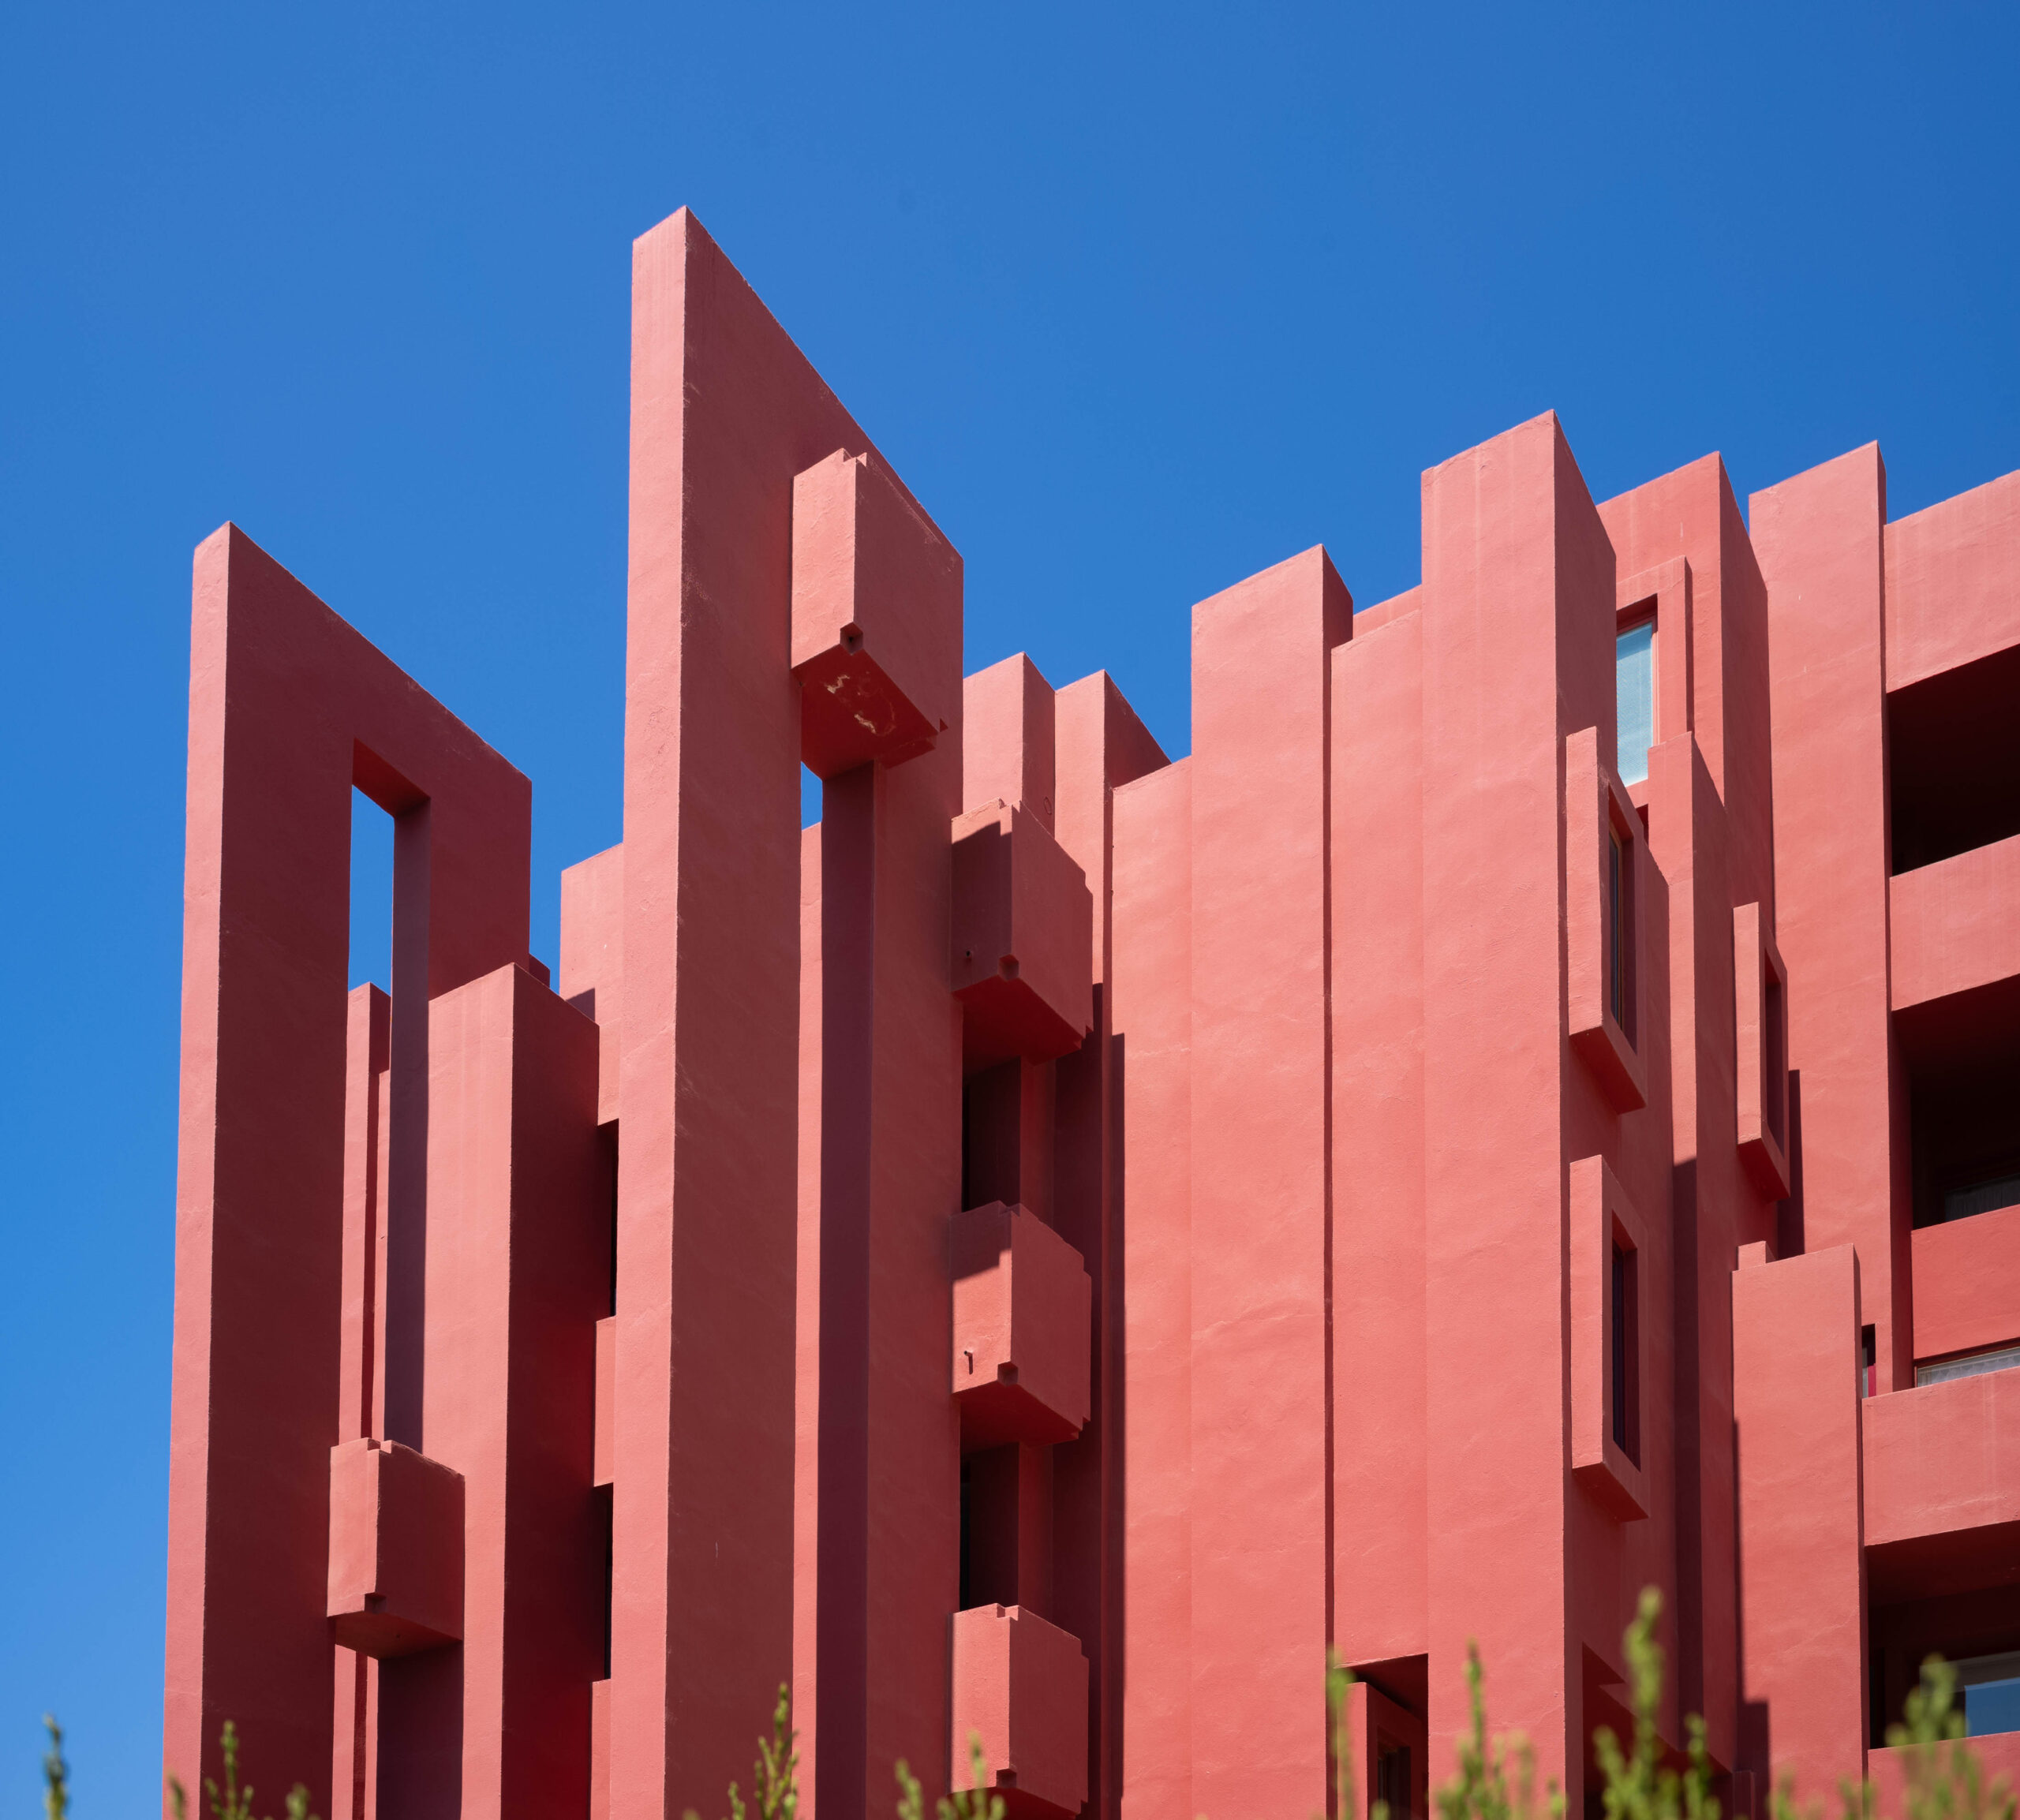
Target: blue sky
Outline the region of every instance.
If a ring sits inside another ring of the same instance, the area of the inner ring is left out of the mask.
[[[690,204],[965,553],[971,668],[1024,648],[1056,684],[1106,666],[1174,753],[1188,745],[1186,624],[1192,601],[1322,540],[1364,604],[1416,580],[1419,471],[1547,407],[1557,409],[1597,497],[1719,448],[1745,493],[1877,436],[1898,515],[2020,465],[2020,295],[2011,86],[2020,31],[2011,7],[943,7],[102,6],[10,9],[0,32],[0,613],[6,635],[5,948],[14,968],[0,1049],[6,1317],[0,1321],[0,1557],[12,1564],[0,1651],[0,1807],[32,1800],[37,1713],[53,1706],[72,1727],[80,1814],[146,1811],[158,1759],[189,550],[233,518],[535,780],[535,947],[554,956],[559,868],[619,838],[629,241]]]

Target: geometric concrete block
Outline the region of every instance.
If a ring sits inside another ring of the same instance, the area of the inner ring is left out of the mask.
[[[596,1373],[593,1483],[597,1488],[611,1485],[614,1480],[616,1320],[615,1315],[603,1317],[596,1323]]]
[[[840,450],[795,477],[791,559],[791,671],[802,686],[802,761],[824,780],[873,760],[888,767],[930,749],[957,714],[963,569],[960,557],[880,462]]]
[[[1645,1280],[1646,1253],[1640,1221],[1603,1158],[1592,1156],[1571,1164],[1569,1190],[1572,1462],[1574,1478],[1616,1520],[1629,1522],[1646,1519],[1652,1505],[1644,1467],[1644,1331],[1655,1284]]]
[[[1646,1075],[1640,1051],[1641,983],[1645,975],[1641,937],[1640,861],[1645,839],[1639,815],[1613,772],[1599,755],[1596,729],[1588,727],[1567,737],[1565,757],[1565,906],[1569,1040],[1616,1111],[1626,1113],[1647,1104]]]
[[[953,990],[964,1007],[964,1064],[969,1071],[1015,1056],[1036,1063],[1076,1051],[1092,1024],[1092,901],[1084,875],[1034,814],[997,801],[963,814],[953,822]]]
[[[992,1605],[958,1612],[952,1618],[952,1709],[950,1743],[955,1789],[974,1787],[971,1758],[978,1740],[993,1792],[1001,1796],[1010,1817],[1078,1813],[1087,1798],[1088,1668],[1079,1644],[1073,1636],[1021,1607]]]
[[[967,1451],[1012,1442],[1042,1446],[1074,1439],[1088,1419],[1090,1394],[1091,1285],[1079,1254],[1053,1230],[1023,1208],[997,1202],[957,1214],[953,1220],[953,1314],[952,1385],[961,1415],[963,1447]]]
[[[1787,1156],[1788,1087],[1786,1026],[1787,974],[1757,903],[1734,909],[1735,1046],[1738,1150],[1756,1190],[1769,1199],[1786,1198],[1791,1187]]]
[[[328,1608],[338,1644],[382,1660],[459,1640],[462,1635],[464,1483],[462,1475],[398,1443],[365,1438],[340,1444],[331,1450]]]

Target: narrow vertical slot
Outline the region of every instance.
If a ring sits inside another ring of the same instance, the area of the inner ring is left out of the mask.
[[[361,791],[353,788],[350,843],[348,985],[353,988],[368,981],[387,991],[391,989],[394,876],[394,824],[392,817]]]

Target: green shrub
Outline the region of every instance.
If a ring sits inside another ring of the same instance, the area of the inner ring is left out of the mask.
[[[1681,1770],[1671,1761],[1657,1728],[1665,1659],[1654,1634],[1661,1595],[1648,1587],[1623,1637],[1635,1722],[1626,1747],[1604,1725],[1593,1732],[1605,1820],[1721,1820],[1700,1717],[1687,1717],[1685,1757]],[[1906,1704],[1905,1722],[1887,1728],[1887,1744],[1905,1752],[1906,1820],[2016,1820],[2015,1798],[2003,1777],[1988,1784],[1955,1701],[1955,1672],[1940,1657],[1930,1657]],[[1534,1751],[1521,1733],[1488,1738],[1482,1668],[1476,1645],[1468,1642],[1466,1665],[1470,1725],[1457,1744],[1455,1773],[1434,1796],[1438,1820],[1538,1820]],[[795,1820],[799,1804],[797,1733],[791,1727],[790,1685],[781,1684],[769,1739],[759,1739],[749,1807],[735,1781],[728,1788],[729,1820]],[[1354,1675],[1330,1659],[1325,1680],[1336,1816],[1349,1820],[1357,1812],[1349,1703]],[[937,1820],[1004,1820],[1004,1801],[989,1788],[989,1769],[978,1735],[970,1734],[971,1787],[937,1801]],[[204,1779],[212,1820],[252,1820],[252,1788],[237,1784],[238,1737],[228,1720],[219,1739],[226,1773],[224,1789]],[[45,1715],[50,1745],[43,1758],[47,1820],[67,1820],[69,1776],[60,1726]],[[898,1820],[924,1820],[922,1788],[903,1758],[896,1766]],[[1871,1781],[1839,1788],[1844,1820],[1877,1820],[1876,1792]],[[1792,1781],[1786,1779],[1773,1792],[1771,1820],[1819,1820],[1820,1803],[1798,1809]],[[1546,1784],[1542,1812],[1547,1820],[1562,1820],[1566,1803],[1554,1779]],[[286,1800],[287,1820],[309,1820],[307,1790],[297,1783]],[[185,1792],[172,1776],[167,1789],[176,1820],[187,1820]],[[1385,1803],[1372,1803],[1372,1820],[1390,1820]]]

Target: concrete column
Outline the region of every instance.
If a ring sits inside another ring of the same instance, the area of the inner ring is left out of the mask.
[[[1120,1445],[1127,1497],[1121,1553],[1125,1593],[1120,1652],[1124,1664],[1117,1775],[1123,1820],[1196,1820],[1192,1792],[1191,1157],[1191,761],[1183,760],[1114,792],[1113,1057],[1127,1153],[1126,1194],[1119,1197],[1120,1327],[1128,1419]]]
[[[342,1418],[348,846],[354,783],[398,817],[425,815],[425,850],[407,850],[400,945],[425,962],[401,971],[410,1028],[415,1000],[525,958],[531,796],[527,782],[232,525],[199,547],[194,572],[164,1716],[164,1766],[193,1790],[223,1771],[215,1741],[227,1717],[248,1740],[242,1773],[270,1788],[309,1777],[312,1804],[324,1810],[333,1744],[334,1661],[326,1615],[331,1458]],[[387,1219],[421,1216],[394,1199]]]
[[[1333,652],[1332,921],[1334,947],[1334,1380],[1337,1640],[1344,1659],[1363,1666],[1427,1652],[1426,1207],[1424,1196],[1422,613],[1416,611]]]
[[[1349,636],[1352,603],[1324,551],[1316,547],[1199,605],[1194,616],[1192,1166],[1193,1799],[1204,1811],[1322,1812],[1327,1800],[1322,1675],[1332,1622],[1330,1133],[1327,832],[1330,652]]]
[[[1423,478],[1424,1153],[1431,1773],[1434,1784],[1452,1773],[1453,1740],[1468,1723],[1462,1668],[1469,1639],[1480,1645],[1494,1725],[1525,1732],[1577,1814],[1582,1798],[1579,1669],[1569,1645],[1565,1410],[1567,1102],[1592,1097],[1566,1039],[1562,802],[1565,736],[1593,727],[1605,764],[1614,756],[1609,623],[1614,596],[1611,551],[1554,416],[1545,415],[1427,472]]]
[[[794,476],[840,447],[866,448],[866,439],[692,215],[682,211],[635,243],[625,784],[614,1551],[610,1803],[616,1820],[672,1820],[688,1807],[716,1812],[731,1777],[748,1781],[752,1745],[791,1671],[801,700],[789,650]]]
[[[1889,974],[1889,873],[1883,601],[1885,474],[1877,445],[1869,445],[1753,496],[1753,536],[1768,585],[1779,946],[1790,970],[1789,1063],[1798,1087],[1791,1164],[1800,1184],[1782,1251],[1857,1245],[1884,1388],[1913,1385],[1906,1090],[1891,1027]]]
[[[1770,1785],[1793,1773],[1800,1802],[1831,1801],[1841,1777],[1858,1782],[1865,1773],[1867,1702],[1860,1351],[1862,1263],[1853,1246],[1840,1246],[1778,1262],[1746,1262],[1733,1276],[1735,1399],[1738,1429],[1742,1763]]]

